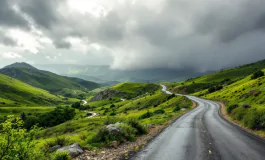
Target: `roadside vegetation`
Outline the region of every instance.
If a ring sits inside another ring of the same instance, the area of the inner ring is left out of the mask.
[[[41,89],[41,91],[51,97],[59,100],[58,104],[49,106],[42,105],[41,107],[37,107],[38,103],[27,105],[21,102],[21,107],[7,107],[3,104],[0,108],[2,116],[2,129],[0,143],[6,143],[6,138],[2,135],[6,134],[4,128],[7,122],[11,122],[11,128],[20,135],[20,127],[23,131],[23,134],[29,134],[34,131],[34,136],[32,135],[31,139],[25,139],[25,143],[30,142],[32,147],[28,149],[39,151],[40,152],[27,156],[27,159],[34,159],[34,156],[45,159],[66,159],[70,157],[64,153],[58,153],[51,148],[58,146],[66,146],[75,143],[79,143],[83,149],[98,149],[102,147],[113,147],[125,142],[134,142],[140,136],[148,133],[150,128],[147,126],[166,125],[172,120],[186,112],[192,108],[192,102],[188,99],[184,97],[166,94],[161,91],[161,87],[157,84],[145,83],[122,83],[109,88],[105,88],[102,90],[96,89],[100,92],[94,92],[81,98],[89,102],[85,104],[79,99],[66,99],[67,103],[62,102],[65,97],[59,96],[55,96]],[[106,89],[110,90],[111,96],[100,96]],[[90,102],[91,98],[97,96],[101,98]],[[32,87],[16,80],[13,80],[22,85]],[[0,101],[9,100],[7,95],[7,100],[1,97]],[[98,115],[94,117],[89,117],[94,114]],[[15,115],[13,118],[7,115]],[[12,128],[18,125],[19,123],[19,127]],[[15,154],[10,159],[14,158]]]
[[[264,137],[265,133],[265,78],[264,74],[265,70],[265,60],[258,62],[226,70],[203,76],[196,78],[190,79],[184,82],[176,83],[165,83],[176,93],[186,93],[205,98],[214,100],[221,101],[226,105],[226,110],[228,115],[237,123],[248,128],[253,130],[257,133]]]

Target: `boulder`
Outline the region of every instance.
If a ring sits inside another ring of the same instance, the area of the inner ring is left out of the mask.
[[[83,153],[85,151],[83,151],[78,143],[74,143],[74,144],[64,147],[61,148],[56,151],[63,152],[68,152],[71,157],[75,157]]]
[[[50,148],[50,152],[53,152],[63,147],[59,145],[55,145],[57,146],[54,146]]]
[[[119,125],[120,125],[122,124],[118,122],[115,124],[110,124],[106,126],[106,128],[109,132],[114,133],[119,133],[120,131]]]
[[[110,89],[106,89],[106,90],[100,92],[95,95],[90,101],[90,102],[102,100],[109,100],[113,98],[114,97],[120,95],[118,96],[126,95],[126,94],[117,90]]]

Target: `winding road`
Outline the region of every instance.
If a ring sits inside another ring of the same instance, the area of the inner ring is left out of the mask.
[[[212,101],[206,100],[191,96],[185,96],[194,101],[199,105],[193,110],[183,115],[167,128],[151,142],[150,142],[146,148],[135,155],[132,159],[139,160],[222,160],[265,160],[265,142],[257,137],[226,121],[219,114],[219,110],[220,106],[216,103]],[[172,94],[171,92],[167,91],[165,86],[161,85],[167,94]]]

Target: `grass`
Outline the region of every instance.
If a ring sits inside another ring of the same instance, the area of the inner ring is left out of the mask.
[[[86,91],[92,90],[99,87],[102,86],[98,84],[93,82],[82,80],[82,79],[63,76],[58,75],[51,72],[40,70],[37,69],[33,67],[28,67],[31,65],[24,64],[20,65],[12,64],[14,65],[7,66],[7,67],[0,70],[0,73],[4,74],[22,81],[23,82],[31,85],[35,87],[41,88],[45,90],[49,91],[53,93],[65,92],[65,88],[73,90],[77,90]],[[23,68],[23,65],[27,65],[28,66]]]
[[[68,138],[72,142],[77,142],[84,146],[88,147],[102,146],[99,144],[90,143],[92,139],[100,128],[104,127],[104,122],[109,118],[113,119],[120,122],[126,119],[131,118],[136,118],[140,123],[145,124],[162,124],[177,117],[191,109],[192,103],[189,99],[179,96],[168,99],[169,95],[165,94],[160,91],[160,86],[152,93],[146,94],[141,95],[129,100],[121,101],[117,101],[106,100],[91,102],[88,103],[89,106],[94,106],[91,112],[95,112],[100,115],[96,117],[87,119],[88,118],[84,118],[85,112],[78,112],[76,120],[72,120],[56,126],[51,128],[44,129],[39,135],[40,146],[46,141],[53,138],[57,136],[63,136]],[[139,119],[139,117],[149,111],[154,112],[158,110],[163,110],[166,112],[162,114],[160,113],[155,114],[151,117],[143,119]],[[174,112],[174,110],[177,106],[181,108],[187,108],[187,111],[180,111]],[[115,116],[110,116],[113,109],[115,113]],[[131,87],[132,91],[131,92],[135,91],[135,87]],[[118,88],[121,86],[114,86]],[[144,87],[147,84],[143,84]],[[107,107],[108,111],[106,112]]]
[[[57,104],[62,102],[62,100],[58,97],[54,95],[53,95],[46,91],[38,88],[33,87],[27,84],[20,81],[4,75],[0,74],[0,95],[1,97],[0,102],[4,102],[5,103],[0,103],[0,106],[12,106],[29,105],[33,106],[37,104],[46,105],[53,105],[57,103]]]
[[[265,60],[262,60],[262,61],[233,68],[224,70],[210,74],[202,76],[196,78],[192,78],[186,81],[177,83],[167,83],[165,84],[174,91],[180,93],[190,94],[193,93],[201,91],[209,88],[213,86],[229,84],[240,80],[245,78],[247,76],[252,74],[258,70],[264,69],[265,67]]]

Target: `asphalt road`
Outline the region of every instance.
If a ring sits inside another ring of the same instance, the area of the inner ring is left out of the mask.
[[[132,159],[139,160],[208,160],[217,160],[221,159],[226,160],[265,160],[265,143],[258,138],[244,131],[238,127],[224,120],[219,114],[219,106],[217,103],[191,96],[186,96],[190,99],[198,103],[198,107],[182,116],[166,129],[158,136],[142,151],[135,155]],[[162,86],[164,91],[166,91],[165,86]],[[168,90],[167,94],[171,94]]]

